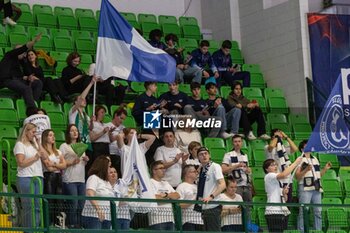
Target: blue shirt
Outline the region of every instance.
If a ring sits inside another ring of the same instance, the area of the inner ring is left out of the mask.
[[[157,98],[152,95],[153,96],[149,96],[145,94],[147,93],[143,93],[136,98],[134,106],[132,110],[132,114],[134,117],[138,125],[142,125],[143,123],[143,112],[148,110],[145,110],[150,106],[154,104],[158,104],[158,102]]]
[[[203,54],[199,48],[194,50],[193,50],[191,54],[192,57],[190,62],[190,66],[199,68],[199,69],[203,70],[208,66],[212,71],[214,74],[217,70],[217,69],[213,61],[211,54],[208,52],[205,54]]]
[[[179,110],[180,114],[181,113],[183,112],[183,108],[187,103],[188,96],[185,93],[181,92],[180,92],[176,95],[171,94],[170,91],[163,94],[159,97],[159,101],[164,100],[168,101],[167,102],[167,104],[165,106],[166,109],[170,111],[175,110]],[[180,109],[173,105],[177,104],[175,103],[178,103],[183,107]]]
[[[188,100],[187,104],[192,106],[192,107],[195,112],[202,111],[207,105],[206,101],[203,99],[202,98],[198,100],[196,100],[191,97],[189,97]]]
[[[231,54],[225,55],[221,49],[220,49],[215,52],[214,52],[212,57],[213,59],[213,61],[218,70],[218,71],[222,72],[223,71],[228,71],[229,68],[232,67],[232,62],[231,55],[229,55]]]

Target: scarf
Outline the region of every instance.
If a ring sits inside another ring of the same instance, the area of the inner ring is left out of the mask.
[[[230,157],[230,161],[232,165],[236,165],[237,163],[241,163],[241,162],[245,163],[248,168],[248,162],[247,155],[242,151],[240,151],[240,154],[236,153],[234,150],[228,153]],[[232,174],[233,176],[237,181],[239,183],[243,181],[242,175],[245,176],[246,176],[247,184],[251,182],[249,174],[246,174],[243,170],[239,168],[232,171]]]
[[[79,111],[78,112],[76,116],[75,123],[76,127],[77,126],[80,133],[81,139],[82,142],[88,145],[87,151],[88,150],[92,151],[92,147],[91,142],[89,136],[88,124],[87,120],[87,116],[85,112],[84,111],[81,115]]]
[[[320,190],[318,191],[323,192],[321,185],[320,178],[321,178],[319,161],[314,156],[310,155],[310,158],[307,158],[304,153],[302,163],[304,162],[309,164],[312,165],[312,169],[305,174],[302,181],[303,182],[304,190],[305,191]]]
[[[277,157],[277,162],[279,165],[279,169],[280,171],[284,171],[289,165],[290,167],[291,162],[287,153],[286,152],[285,147],[284,147],[282,139],[279,137],[278,136],[277,147],[276,145]]]
[[[212,161],[211,161],[203,167],[201,168],[199,176],[198,187],[197,193],[196,200],[200,200],[200,198],[203,198],[205,185],[207,176],[207,172],[209,171],[211,164],[212,166]],[[194,211],[198,212],[202,212],[202,206],[199,204],[195,204],[194,209]]]

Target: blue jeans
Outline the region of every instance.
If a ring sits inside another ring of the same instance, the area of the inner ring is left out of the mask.
[[[111,229],[111,221],[105,220],[101,222],[98,218],[92,217],[90,217],[82,216],[82,220],[83,226],[85,229]]]
[[[66,201],[69,205],[67,212],[67,225],[71,226],[72,228],[81,226],[81,213],[85,203],[85,200],[81,200],[71,199]],[[85,196],[85,183],[75,182],[73,183],[63,183],[63,193],[64,195],[77,196]]]
[[[161,223],[153,225],[150,226],[150,229],[153,230],[162,230],[173,231],[175,230],[175,226],[173,222],[164,222],[166,223]]]
[[[192,82],[196,82],[201,83],[202,77],[202,73],[201,69],[194,67],[190,67],[190,65],[187,69],[183,70],[182,70],[178,68],[176,69],[176,73],[175,77],[181,81],[181,83],[184,83],[184,76],[190,77],[192,80]]]
[[[244,225],[226,225],[222,227],[221,228],[222,232],[242,232],[244,231],[243,226]]]
[[[32,198],[21,198],[22,212],[22,227],[36,227],[40,226],[40,204],[39,199],[35,198],[34,200],[35,218],[35,226],[33,226],[32,221]],[[22,194],[30,194],[31,192],[30,188],[30,184],[32,177],[17,177],[17,188],[19,193]],[[40,194],[44,191],[40,189],[38,182],[34,182],[34,194]],[[40,177],[41,181],[41,183],[43,183],[43,179],[44,178]]]
[[[304,187],[303,185],[299,185],[299,203],[310,204],[308,203],[317,204],[321,204],[321,192],[315,190],[309,191],[303,191]],[[322,219],[321,215],[322,207],[318,206],[319,207],[313,207],[314,222],[314,226],[315,230],[322,230]],[[302,232],[304,231],[303,212],[303,211],[301,207],[299,211],[298,222],[298,229]]]
[[[129,230],[130,226],[130,220],[128,219],[117,219],[117,229],[124,230]]]
[[[232,108],[227,114],[226,112],[227,127],[230,131],[230,133],[237,134],[239,130],[239,124],[241,116],[241,109],[237,108]]]
[[[213,113],[212,116],[215,116],[220,118],[222,122],[221,127],[219,134],[219,135],[226,131],[227,127],[226,112],[226,111],[223,105],[222,104],[218,106]]]

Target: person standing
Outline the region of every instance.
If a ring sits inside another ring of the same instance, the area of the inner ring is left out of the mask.
[[[288,196],[288,192],[290,191],[288,186],[283,186],[280,181],[284,179],[289,176],[294,169],[300,164],[301,158],[299,157],[289,166],[281,172],[278,172],[278,167],[276,162],[272,159],[268,159],[264,161],[263,165],[263,169],[266,175],[264,176],[265,188],[267,195],[267,203],[283,203],[287,202]],[[275,205],[273,206],[266,206],[265,212],[265,216],[267,223],[269,232],[282,232],[287,229],[288,223],[288,217],[290,213],[287,206],[281,206]]]
[[[221,216],[222,206],[217,204],[207,204],[211,201],[219,201],[219,195],[226,187],[222,170],[220,165],[210,160],[210,155],[209,150],[205,147],[199,148],[197,153],[201,166],[199,177],[198,186],[198,190],[196,200],[199,200],[203,202],[203,204],[195,206],[195,210],[202,212],[202,217],[204,224],[204,231],[212,231],[221,232]]]
[[[322,194],[323,191],[321,183],[321,178],[332,165],[329,161],[321,171],[320,166],[318,159],[308,152],[304,152],[302,156],[302,166],[297,168],[295,176],[299,184],[298,189],[299,203],[306,204],[312,203],[313,204],[321,204]],[[311,209],[313,209],[314,222],[314,230],[322,230],[322,214],[321,216],[322,206],[315,206]],[[298,219],[298,228],[302,233],[304,230],[303,208],[300,208]],[[308,141],[304,139],[299,145],[300,152],[303,152],[306,145]]]

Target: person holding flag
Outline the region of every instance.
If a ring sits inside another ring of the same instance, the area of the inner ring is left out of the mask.
[[[302,164],[296,171],[295,176],[299,183],[298,196],[299,194],[299,203],[308,204],[310,203],[315,204],[321,204],[322,192],[321,178],[332,166],[331,162],[327,162],[324,168],[320,171],[320,165],[318,159],[309,152],[303,152],[309,140],[302,140],[299,145],[299,149],[302,153]],[[314,226],[314,230],[322,230],[322,223],[321,206],[313,206]],[[298,219],[298,229],[302,232],[304,231],[303,212],[303,208],[300,208]]]

